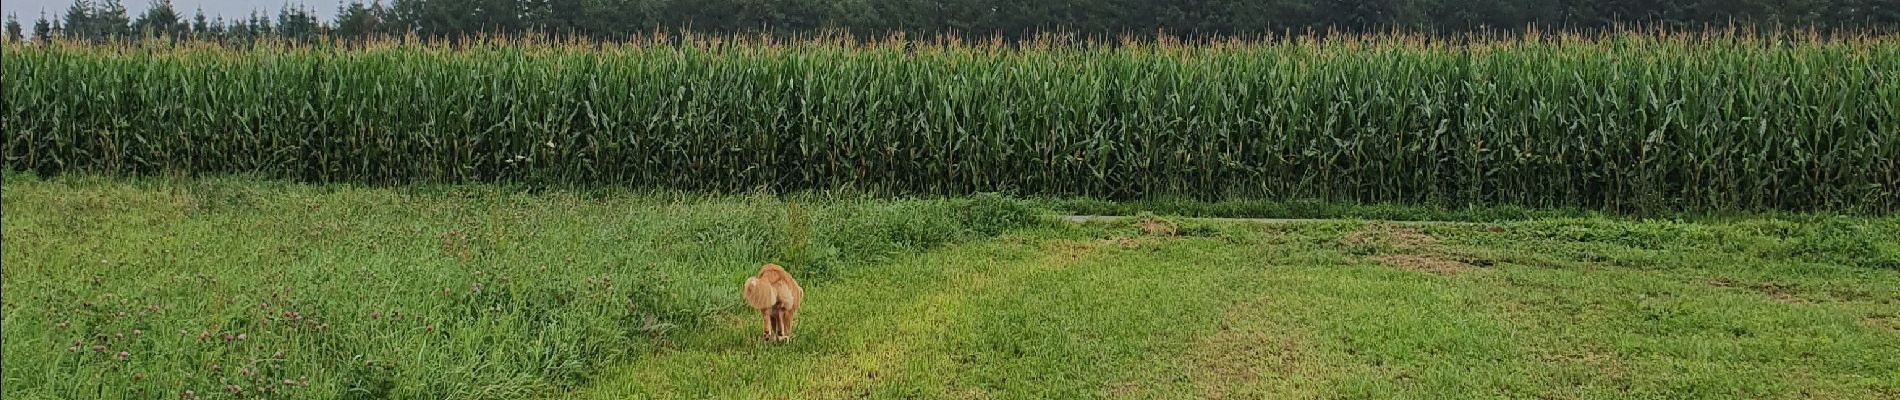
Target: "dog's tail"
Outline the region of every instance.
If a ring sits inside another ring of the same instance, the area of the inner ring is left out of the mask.
[[[778,297],[772,286],[763,282],[756,277],[751,277],[746,280],[743,287],[743,296],[747,304],[754,309],[763,310],[771,308],[778,302]]]

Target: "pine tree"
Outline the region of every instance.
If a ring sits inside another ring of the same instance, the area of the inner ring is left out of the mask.
[[[133,31],[146,36],[157,36],[176,37],[180,32],[181,26],[179,18],[170,0],[152,0],[148,10],[130,24]]]
[[[319,33],[320,24],[313,12],[300,5],[293,7],[286,7],[280,10],[277,21],[277,33],[281,36],[301,40],[310,38]]]
[[[52,30],[51,24],[43,11],[35,22],[33,30],[33,39],[37,42],[43,42],[51,38]]]
[[[94,22],[98,30],[105,37],[120,38],[128,36],[131,32],[130,27],[131,22],[128,12],[120,0],[105,0],[100,7],[96,10]]]
[[[65,21],[63,25],[63,33],[69,37],[85,39],[96,39],[101,36],[101,32],[97,32],[94,28],[93,18],[94,7],[88,0],[75,0],[65,13]]]
[[[207,18],[201,6],[196,10],[190,29],[195,37],[205,37],[209,32],[209,28]]]
[[[22,33],[23,29],[16,15],[12,14],[8,14],[5,22],[6,40],[17,42],[23,40]]]
[[[376,3],[372,6],[367,6],[360,0],[356,0],[346,6],[339,6],[333,32],[336,36],[346,38],[360,38],[370,36],[382,31],[383,19],[380,2]]]

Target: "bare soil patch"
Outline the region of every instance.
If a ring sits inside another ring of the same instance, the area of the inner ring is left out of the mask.
[[[1313,353],[1304,338],[1308,336],[1297,327],[1272,322],[1273,304],[1269,299],[1258,299],[1231,304],[1224,314],[1218,331],[1198,342],[1189,356],[1188,369],[1200,398],[1256,398],[1264,392],[1297,397],[1312,397],[1320,387],[1302,385],[1300,380],[1288,380],[1287,377],[1313,377],[1322,375],[1327,368],[1319,361],[1322,355]]]
[[[1173,236],[1178,232],[1179,226],[1173,222],[1163,219],[1152,217],[1145,217],[1136,223],[1136,227],[1145,235],[1154,236]]]
[[[1896,333],[1900,333],[1900,316],[1879,314],[1874,314],[1862,318],[1862,322],[1867,326]]]
[[[1467,254],[1442,245],[1439,238],[1412,228],[1383,224],[1371,225],[1351,233],[1338,241],[1356,254],[1365,255],[1382,264],[1404,270],[1445,275],[1452,275],[1475,268],[1491,266],[1494,262],[1488,258]]]
[[[1339,242],[1348,246],[1375,245],[1381,244],[1401,248],[1414,248],[1430,246],[1438,244],[1439,240],[1435,237],[1411,228],[1386,225],[1371,225],[1348,235]]]
[[[1432,273],[1442,275],[1453,275],[1474,268],[1472,265],[1456,260],[1431,256],[1408,254],[1389,254],[1372,257],[1376,260],[1386,265],[1410,271]]]
[[[1745,283],[1724,278],[1716,278],[1709,281],[1710,286],[1747,289],[1779,301],[1790,303],[1807,303],[1808,301],[1798,296],[1799,290],[1792,285],[1773,282]]]

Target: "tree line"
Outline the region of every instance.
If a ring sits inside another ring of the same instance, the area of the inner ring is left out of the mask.
[[[977,0],[388,0],[353,0],[339,5],[334,19],[325,21],[303,4],[288,5],[273,15],[257,12],[238,17],[208,16],[200,9],[186,17],[167,0],[153,0],[146,12],[131,16],[120,0],[77,0],[56,19],[41,14],[28,33],[17,16],[9,15],[4,28],[11,39],[62,37],[97,40],[150,36],[243,41],[268,36],[296,39],[386,36],[455,37],[470,34],[541,34],[606,39],[657,32],[752,33],[790,34],[827,30],[872,36],[900,32],[927,35],[945,34],[1012,39],[1057,30],[1096,38],[1128,35],[1239,36],[1320,31],[1357,32],[1394,30],[1441,33],[1513,31],[1533,26],[1548,30],[1596,30],[1631,24],[1668,29],[1740,26],[1752,28],[1891,31],[1900,24],[1900,1],[1890,0],[1088,0],[1066,1]]]

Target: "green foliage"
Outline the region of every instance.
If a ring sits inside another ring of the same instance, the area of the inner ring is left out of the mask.
[[[1884,226],[1874,225],[1846,218],[1835,217],[1823,219],[1804,230],[1787,252],[1791,256],[1819,262],[1844,262],[1850,265],[1884,268],[1900,270],[1900,248],[1894,247],[1900,244],[1900,229],[1890,222]]]
[[[7,168],[49,174],[75,172],[136,175],[242,173],[304,181],[384,184],[496,182],[533,186],[594,185],[732,192],[853,187],[885,193],[947,195],[1005,191],[1024,195],[1125,199],[1180,197],[1423,205],[1452,210],[1491,205],[1642,212],[1690,210],[1833,210],[1881,213],[1900,205],[1900,39],[1891,36],[1779,39],[1741,35],[1675,36],[1620,34],[1596,38],[1568,36],[1455,44],[1392,36],[1185,45],[1138,43],[1112,48],[1040,44],[1022,48],[930,42],[853,45],[821,41],[767,43],[720,37],[598,46],[499,41],[456,46],[383,43],[360,48],[273,44],[244,49],[192,45],[3,45],[1,109]]]
[[[1043,212],[1029,202],[1015,199],[994,193],[980,193],[970,197],[961,207],[965,224],[974,228],[979,235],[994,235],[1004,231],[1032,226],[1041,221]]]
[[[739,283],[782,248],[785,204],[769,196],[703,196],[672,193],[624,194],[585,199],[561,192],[532,195],[486,186],[396,189],[295,185],[243,179],[139,180],[55,178],[7,174],[4,195],[4,323],[5,398],[176,398],[189,389],[205,399],[235,394],[281,398],[525,398],[583,382],[601,366],[624,360],[658,338],[703,326],[707,315],[737,311]],[[827,249],[796,273],[809,289],[823,288],[833,275],[899,255],[999,231],[962,218],[968,203],[954,200],[874,201],[840,195],[799,201],[800,213],[810,214],[810,247]]]
[[[615,39],[655,32],[807,34],[823,30],[839,30],[875,37],[901,33],[916,36],[957,35],[972,38],[1027,39],[1039,32],[1062,32],[1087,38],[1108,39],[1125,35],[1197,37],[1283,35],[1290,32],[1383,32],[1393,30],[1438,33],[1485,32],[1519,32],[1533,30],[1593,31],[1635,25],[1674,30],[1738,27],[1765,31],[1832,30],[1892,30],[1900,27],[1900,5],[1886,0],[1681,0],[1659,1],[1454,0],[1174,0],[1001,1],[997,0],[808,0],[789,1],[717,0],[392,0],[353,0],[339,6],[335,20],[312,27],[302,1],[268,5],[290,11],[278,14],[276,35],[299,38],[324,30],[340,40],[412,33],[437,39],[483,34],[538,35]],[[132,22],[128,31],[123,20],[92,18],[68,33],[86,39],[116,38],[153,28],[149,19]],[[230,26],[198,24],[190,27],[194,35],[247,42],[263,31],[255,19]],[[112,2],[74,0],[80,15],[110,15]],[[151,9],[170,9],[168,1],[160,0]]]

